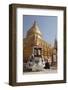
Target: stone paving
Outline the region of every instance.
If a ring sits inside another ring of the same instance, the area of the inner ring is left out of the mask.
[[[52,67],[49,69],[44,69],[41,71],[37,71],[31,72],[33,71],[29,72],[24,72],[24,75],[35,74],[44,74],[44,73],[48,74],[51,73],[49,74],[53,73],[57,73],[57,71],[56,67]]]

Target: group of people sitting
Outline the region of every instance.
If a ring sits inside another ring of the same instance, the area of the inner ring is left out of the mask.
[[[29,69],[33,69],[31,70],[34,71],[38,70],[39,71],[45,69],[50,69],[50,62],[49,64],[48,59],[45,59],[41,57],[35,57],[31,56],[27,64],[27,68]]]

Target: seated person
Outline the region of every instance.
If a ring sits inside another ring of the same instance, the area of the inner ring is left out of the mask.
[[[43,68],[47,69],[50,69],[50,66],[48,60],[45,62],[45,67]]]

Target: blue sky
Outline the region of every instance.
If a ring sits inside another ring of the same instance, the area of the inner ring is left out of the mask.
[[[44,40],[53,45],[54,41],[57,37],[57,16],[44,16],[30,15],[24,15],[23,18],[23,26],[24,38],[26,35],[26,33],[30,28],[33,24],[35,20],[36,21],[39,27],[42,34]]]

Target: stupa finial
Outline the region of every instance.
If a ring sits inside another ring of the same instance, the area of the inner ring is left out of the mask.
[[[34,21],[34,26],[36,26],[36,21]]]

